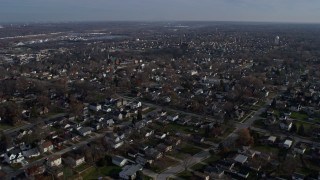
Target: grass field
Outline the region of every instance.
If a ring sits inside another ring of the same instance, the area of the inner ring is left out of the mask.
[[[194,165],[190,168],[194,171],[199,171],[203,169],[206,165],[201,163],[199,163]]]
[[[155,162],[155,163],[151,165],[151,170],[157,173],[159,173],[165,170],[165,169],[178,163],[179,162],[171,158],[167,157],[164,157],[156,161]]]
[[[179,176],[177,177],[185,179],[190,179],[192,177],[192,173],[189,171],[184,171],[179,173],[175,176]]]
[[[192,155],[199,153],[201,150],[201,149],[194,146],[190,144],[184,144],[180,150],[180,152]]]
[[[84,180],[91,180],[98,179],[100,177],[106,176],[117,177],[119,172],[121,171],[121,168],[117,166],[106,166],[102,167],[93,167],[89,169],[81,174]]]
[[[309,116],[307,114],[299,112],[292,112],[292,113],[290,117],[294,119],[301,120],[306,120]]]

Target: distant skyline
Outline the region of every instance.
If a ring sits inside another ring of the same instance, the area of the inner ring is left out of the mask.
[[[244,21],[267,22],[287,22],[320,23],[320,0],[0,0],[0,23],[33,22],[57,22],[80,21]]]

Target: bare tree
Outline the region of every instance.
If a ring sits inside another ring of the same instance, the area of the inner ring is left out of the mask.
[[[184,166],[185,171],[187,171],[190,165],[191,166],[192,165],[193,157],[194,156],[188,155],[187,155],[182,162],[183,168]]]

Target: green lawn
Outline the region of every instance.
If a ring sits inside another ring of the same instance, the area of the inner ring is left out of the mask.
[[[190,168],[194,171],[200,171],[207,165],[200,163],[198,163],[194,165]]]
[[[169,152],[168,155],[178,159],[181,159],[182,160],[186,158],[188,156],[186,154],[179,152],[175,150],[173,150]]]
[[[63,169],[63,178],[66,180],[73,179],[73,172],[71,168],[65,167]]]
[[[266,126],[263,121],[265,120],[263,119],[259,119],[255,121],[254,121],[253,125],[256,127],[261,128],[265,128]]]
[[[220,158],[221,160],[221,157],[217,155],[211,155],[211,156],[203,161],[205,163],[210,164],[215,162],[219,160]]]
[[[119,172],[121,171],[121,168],[117,166],[105,166],[103,167],[93,167],[89,169],[88,170],[81,174],[84,180],[89,180],[98,179],[99,177],[108,176],[117,177]]]
[[[189,130],[193,128],[191,127],[185,126],[173,123],[170,123],[168,124],[163,127],[162,126],[163,130],[168,131],[175,131],[173,132],[180,131],[186,132],[191,131]]]
[[[20,122],[13,126],[3,123],[0,123],[0,131],[5,130],[7,130],[20,127],[25,125],[28,124],[24,121],[20,121]]]
[[[155,161],[156,162],[151,165],[151,170],[157,173],[159,173],[165,170],[165,169],[178,163],[177,161],[168,157],[164,157],[160,159]]]
[[[0,130],[5,130],[10,129],[15,127],[10,125],[4,124],[1,123],[0,126]]]
[[[81,165],[80,165],[74,169],[75,171],[80,172],[81,172],[89,168],[91,165],[90,165],[86,163],[85,163]]]
[[[184,171],[179,173],[175,176],[179,176],[177,177],[185,179],[190,179],[192,177],[192,173],[189,171]]]
[[[180,150],[180,152],[192,155],[196,154],[202,151],[201,150],[201,149],[194,146],[190,144],[184,144]]]
[[[309,116],[307,114],[299,112],[292,112],[291,116],[290,117],[294,119],[300,120],[304,120],[308,118]]]
[[[149,108],[142,112],[145,114],[149,113],[157,109],[153,107],[147,107]]]
[[[153,178],[146,175],[144,175],[143,180],[153,180]]]
[[[304,126],[305,132],[309,131],[312,127],[313,129],[313,125],[309,123],[301,121],[295,121],[294,124],[296,124],[297,128],[298,129],[302,124]]]
[[[261,152],[268,153],[272,153],[273,155],[277,155],[279,151],[279,149],[274,147],[268,146],[258,145],[260,146],[254,146],[254,147],[253,149]]]

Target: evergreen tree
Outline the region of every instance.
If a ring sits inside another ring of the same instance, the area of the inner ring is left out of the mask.
[[[292,124],[291,132],[295,132],[293,133],[297,132],[297,127],[295,123]]]
[[[298,134],[300,135],[304,135],[305,132],[303,124],[301,124],[298,130]]]
[[[137,118],[137,120],[142,120],[142,112],[140,108],[138,111]]]

